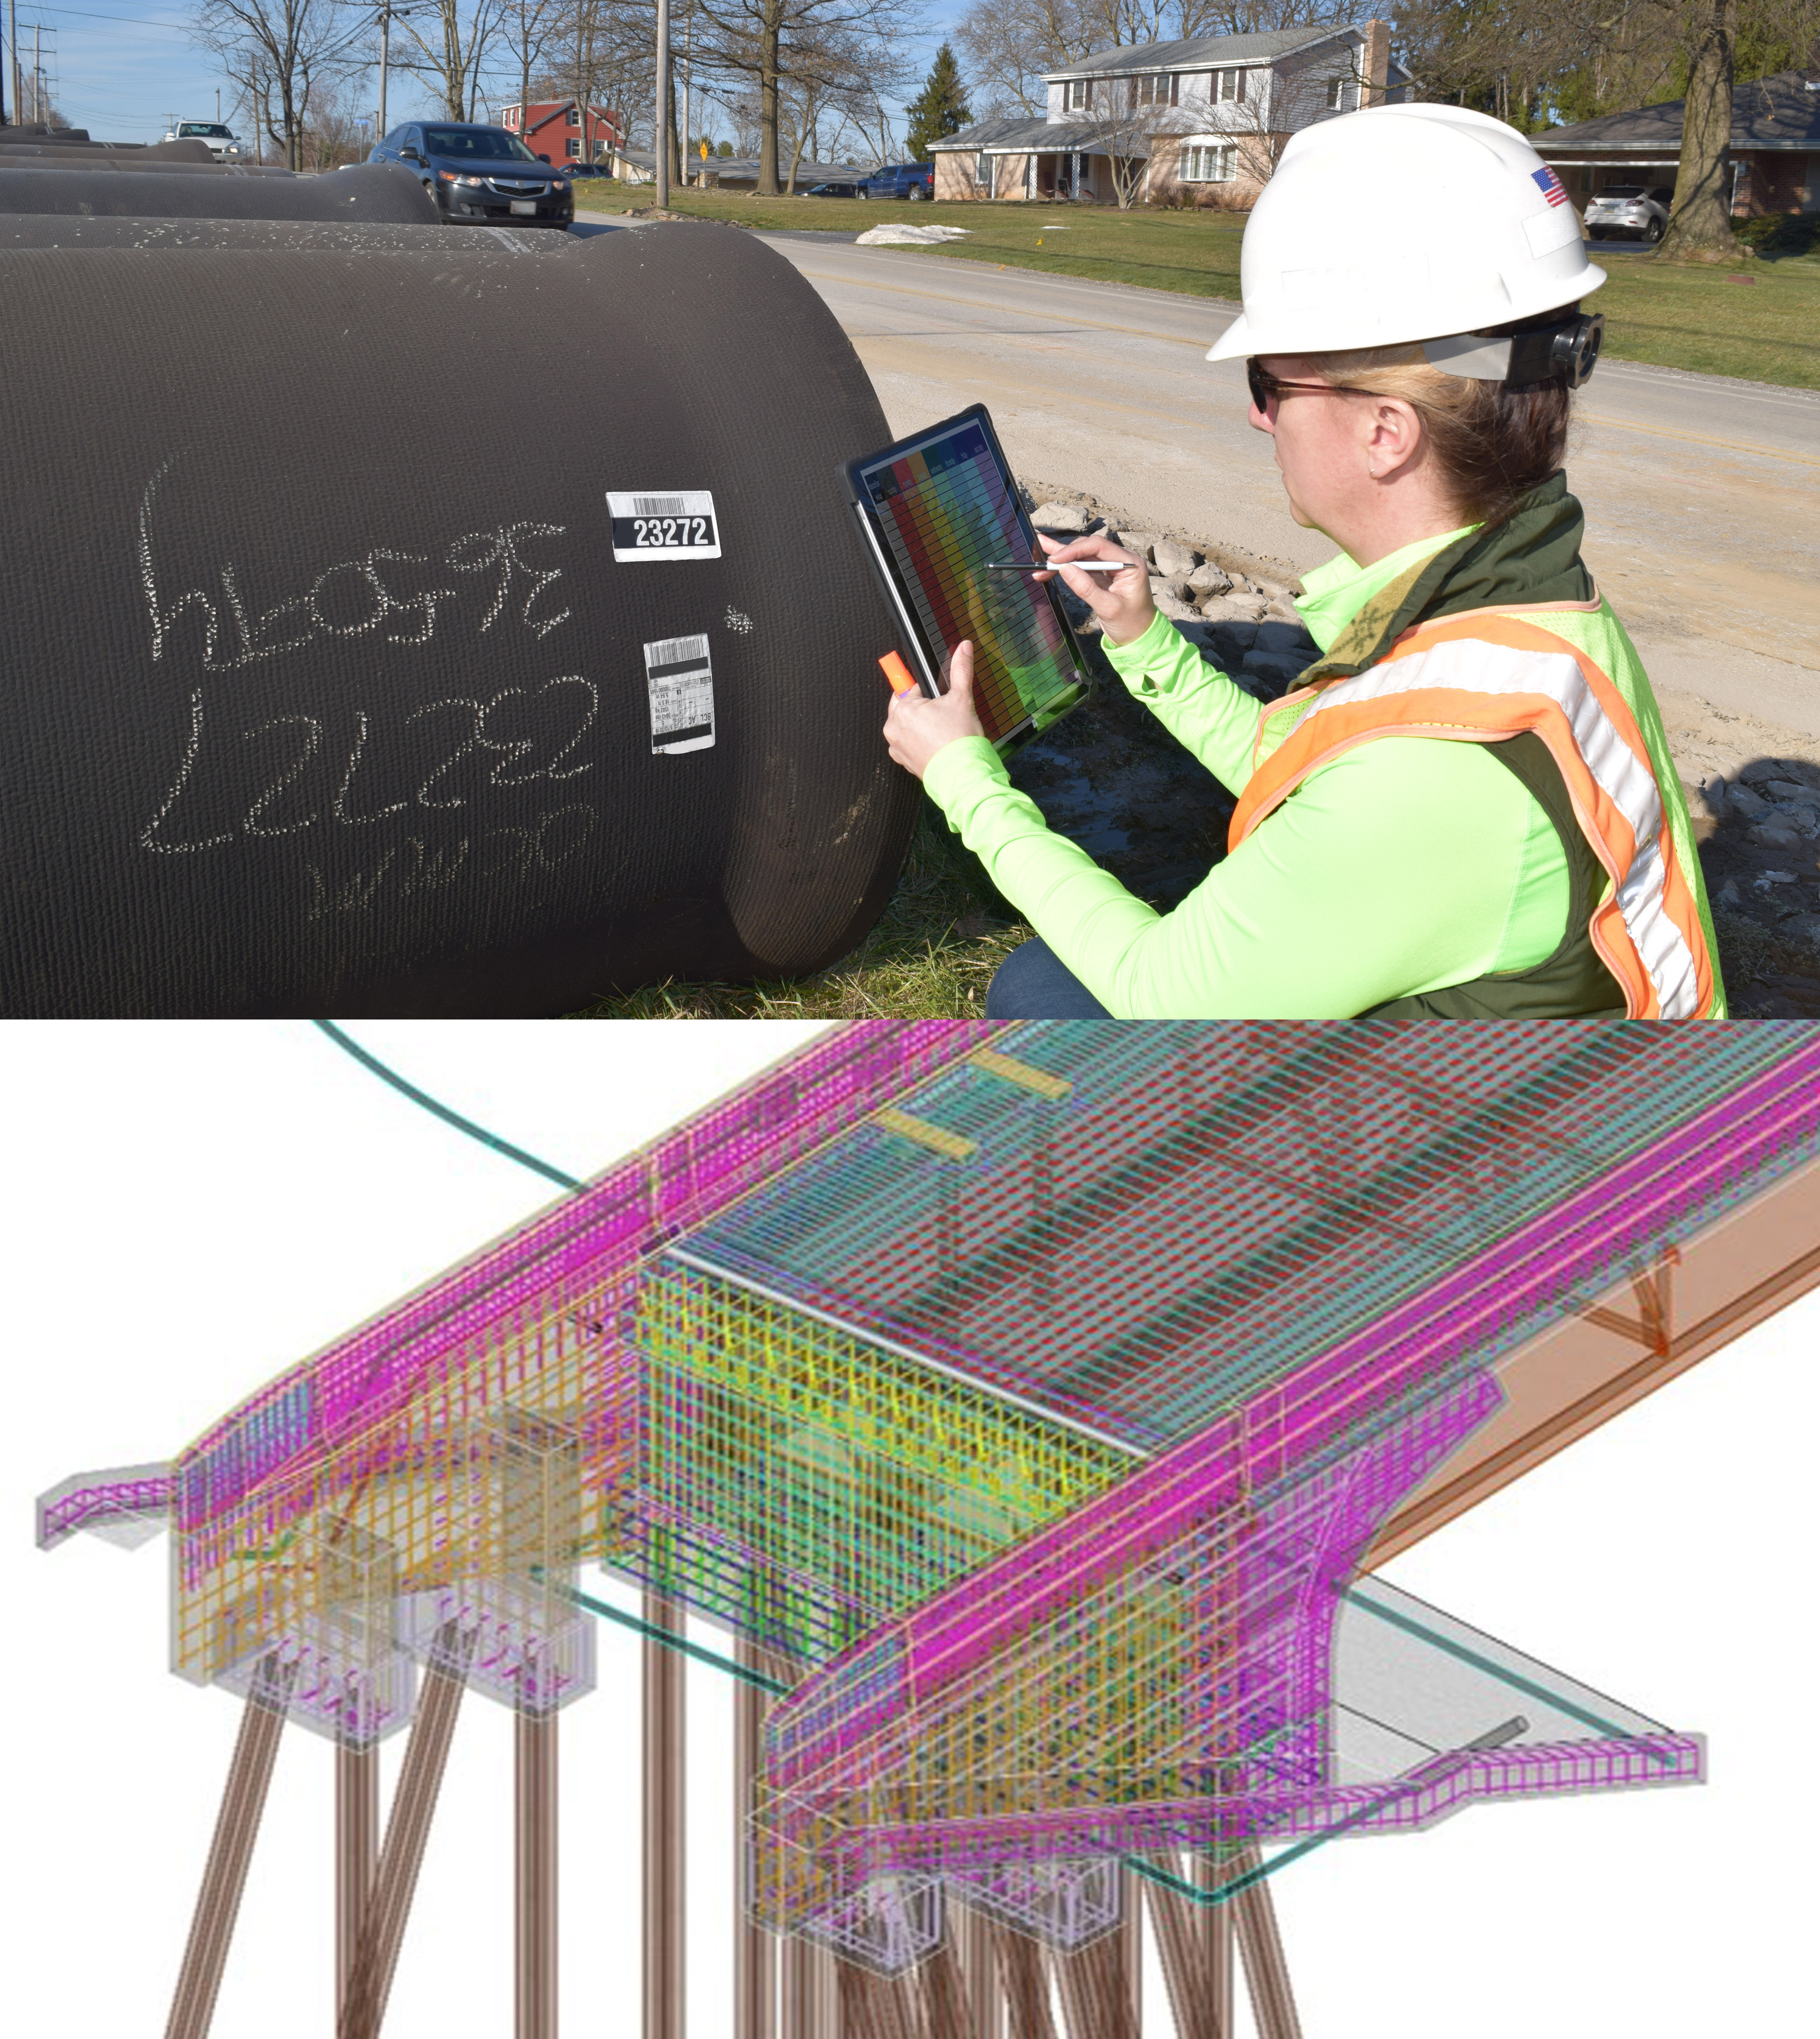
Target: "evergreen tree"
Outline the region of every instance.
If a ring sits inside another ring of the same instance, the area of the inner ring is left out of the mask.
[[[945,40],[938,51],[922,93],[904,108],[909,122],[906,145],[908,159],[915,162],[926,159],[930,143],[957,133],[973,120],[953,51]]]

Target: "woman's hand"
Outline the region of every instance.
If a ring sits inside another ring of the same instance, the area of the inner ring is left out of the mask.
[[[973,703],[973,647],[965,640],[956,647],[950,662],[948,692],[930,699],[910,690],[894,695],[883,727],[891,758],[920,780],[935,752],[962,737],[985,735]]]
[[[1149,584],[1149,570],[1144,560],[1098,535],[1074,539],[1062,545],[1040,532],[1037,537],[1046,553],[1060,569],[1064,583],[1085,602],[1100,620],[1105,635],[1120,644],[1132,642],[1149,628],[1155,613]],[[1131,570],[1109,575],[1096,573],[1067,574],[1067,561],[1088,559],[1127,561]]]

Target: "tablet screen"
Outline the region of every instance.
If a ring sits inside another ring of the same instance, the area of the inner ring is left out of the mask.
[[[984,572],[988,560],[1016,561],[1032,556],[1003,460],[981,418],[969,414],[938,427],[854,468],[944,683],[954,646],[966,639],[975,646],[975,702],[987,735],[996,742],[1082,691],[1067,634],[1045,587],[1026,576]]]

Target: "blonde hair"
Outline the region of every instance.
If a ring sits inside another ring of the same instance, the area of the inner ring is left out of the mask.
[[[1338,387],[1373,392],[1406,401],[1416,410],[1445,486],[1460,511],[1460,522],[1496,525],[1507,520],[1519,501],[1563,466],[1570,417],[1570,393],[1563,382],[1553,382],[1519,387],[1452,375],[1430,365],[1416,343],[1308,355],[1306,359],[1321,378]]]

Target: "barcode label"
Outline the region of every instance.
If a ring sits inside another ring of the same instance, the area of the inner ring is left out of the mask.
[[[673,754],[712,746],[715,739],[712,678],[707,637],[703,634],[647,642],[644,646],[651,729],[651,748],[654,754]]]
[[[664,494],[609,492],[607,496],[615,561],[627,562],[657,559],[700,560],[720,558],[721,547],[711,491],[682,491]]]

